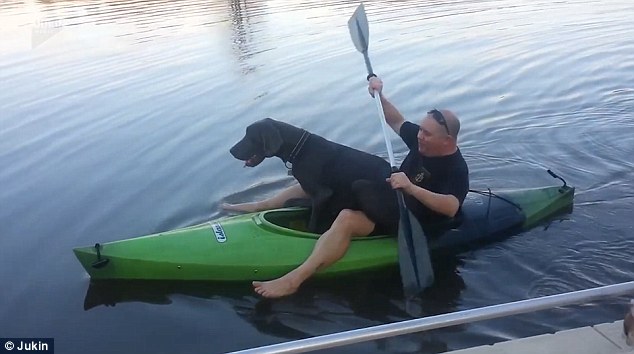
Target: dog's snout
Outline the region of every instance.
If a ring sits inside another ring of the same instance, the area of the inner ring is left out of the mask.
[[[229,150],[232,155],[237,159],[243,161],[247,161],[251,159],[255,156],[263,156],[261,149],[257,145],[248,135],[248,130],[246,135],[232,147]]]
[[[236,144],[230,148],[229,153],[230,151],[230,153],[233,157],[238,159],[237,148],[238,143]]]

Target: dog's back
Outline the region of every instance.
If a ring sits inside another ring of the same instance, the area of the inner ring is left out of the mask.
[[[379,214],[392,215],[393,210],[398,208],[395,195],[391,189],[387,189],[386,179],[391,171],[389,163],[382,158],[326,139],[286,123],[267,118],[249,125],[243,138],[230,149],[233,156],[244,161],[246,166],[255,167],[265,158],[276,156],[287,164],[292,163],[292,173],[302,187],[312,198],[312,211],[309,226],[311,231],[320,233],[328,229],[339,213],[344,209],[362,210],[376,222]],[[376,190],[383,192],[375,195]]]
[[[360,210],[365,212],[373,221],[391,220],[398,211],[395,194],[390,190],[386,180],[392,172],[389,163],[380,157],[340,144],[328,140],[316,135],[312,135],[307,141],[301,154],[293,164],[293,174],[305,190],[312,196],[318,196],[317,203],[323,203],[317,206],[319,209],[317,215],[313,214],[314,222],[311,223],[311,231],[320,233],[328,229],[339,213],[344,209]],[[327,198],[320,200],[319,195],[329,194]]]

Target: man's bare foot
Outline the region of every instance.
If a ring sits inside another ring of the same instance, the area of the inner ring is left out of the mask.
[[[298,285],[291,281],[292,280],[285,276],[280,278],[265,282],[253,281],[252,284],[256,292],[264,297],[271,298],[277,298],[290,295],[296,292],[298,288]]]
[[[233,204],[225,203],[221,204],[221,207],[226,210],[230,211],[245,212],[247,213],[259,211],[261,210],[260,206],[258,202],[250,202],[252,203],[247,203]]]

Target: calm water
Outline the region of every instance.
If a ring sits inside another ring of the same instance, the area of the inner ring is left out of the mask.
[[[338,142],[386,157],[375,107],[366,92],[363,60],[350,41],[346,23],[358,3],[345,1],[101,0],[3,0],[0,4],[0,196],[0,337],[55,337],[58,353],[216,353],[408,319],[397,276],[390,274],[308,283],[297,295],[278,301],[263,301],[252,294],[248,284],[131,284],[93,285],[71,252],[72,247],[126,238],[190,225],[224,215],[218,204],[266,198],[290,183],[280,160],[266,161],[256,169],[245,169],[227,153],[248,124],[267,115],[298,125]],[[409,119],[416,121],[431,107],[451,107],[463,120],[461,147],[470,166],[473,188],[538,186],[557,183],[543,171],[550,167],[578,188],[572,215],[454,260],[422,302],[426,314],[437,314],[634,280],[632,207],[634,202],[634,3],[630,1],[413,0],[365,2],[371,29],[370,57],[386,84],[385,92]],[[335,352],[438,352],[620,319],[625,311],[625,297],[341,348]],[[393,136],[398,161],[404,157],[406,147]]]

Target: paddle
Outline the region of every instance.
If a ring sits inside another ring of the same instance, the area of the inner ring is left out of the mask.
[[[420,225],[417,220],[405,206],[402,190],[396,190],[400,214],[398,232],[398,242],[399,262],[401,277],[404,289],[407,294],[414,294],[419,293],[434,282],[434,276],[426,238]],[[362,2],[357,8],[348,23],[351,38],[357,50],[363,54],[369,79],[374,75],[368,54],[369,36],[369,26]],[[395,162],[391,142],[388,135],[384,113],[379,93],[375,91],[374,96],[379,115],[386,144],[390,164],[393,172],[398,171]]]

